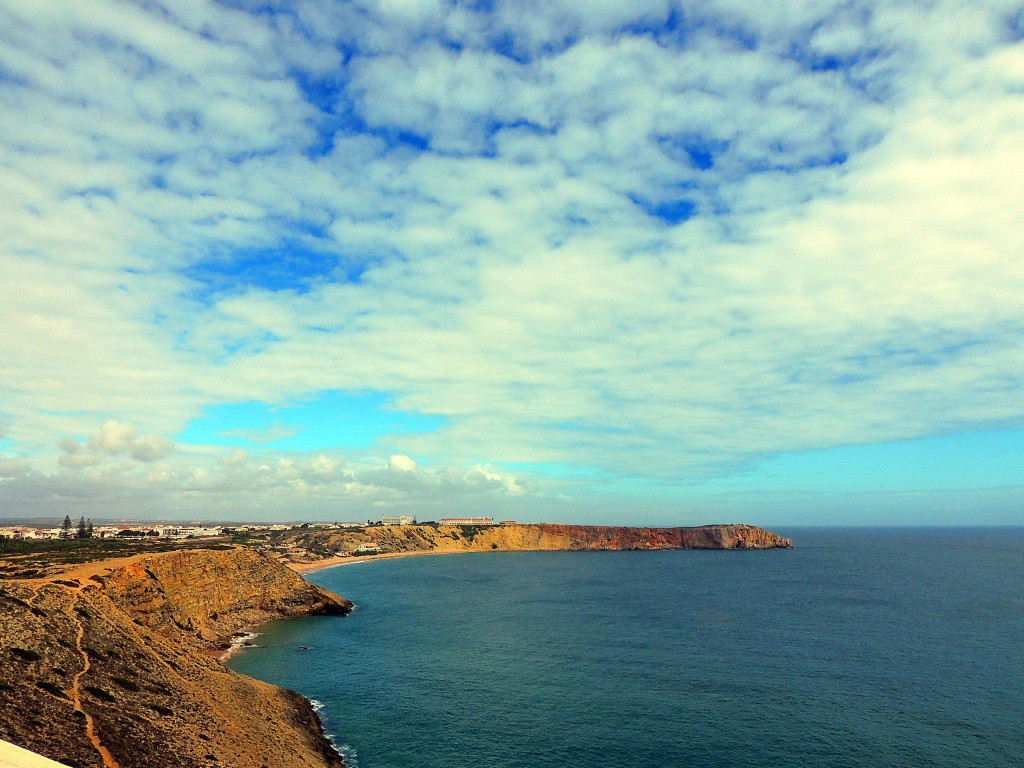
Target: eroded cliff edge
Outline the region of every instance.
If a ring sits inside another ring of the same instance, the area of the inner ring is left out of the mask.
[[[292,766],[342,766],[309,703],[297,694],[233,673],[214,657],[233,632],[273,619],[314,613],[347,614],[352,603],[311,583],[259,552],[238,548],[220,551],[192,550],[139,556],[122,563],[97,563],[44,579],[0,581],[0,737],[73,767],[112,766],[139,768],[236,766],[240,768],[288,768]]]
[[[304,548],[310,560],[328,553],[337,554],[356,553],[361,545],[374,544],[387,553],[547,550],[642,550],[665,549],[761,549],[792,548],[793,540],[759,527],[741,524],[664,528],[566,525],[556,524],[517,524],[490,526],[376,526],[352,530],[304,531],[287,537],[286,542]],[[291,558],[297,562],[301,556]]]

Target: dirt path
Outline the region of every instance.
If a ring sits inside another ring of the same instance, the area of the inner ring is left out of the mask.
[[[86,725],[86,734],[90,741],[101,757],[105,768],[120,768],[118,764],[109,751],[101,742],[96,732],[95,725],[92,717],[86,712],[82,706],[80,694],[80,679],[90,670],[90,662],[88,654],[83,648],[84,628],[80,620],[76,620],[77,625],[76,642],[76,648],[83,661],[83,668],[74,676],[70,693],[75,711],[83,713]]]

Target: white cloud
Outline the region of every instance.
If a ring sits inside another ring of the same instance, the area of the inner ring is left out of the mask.
[[[415,472],[417,468],[417,463],[408,456],[400,455],[392,455],[388,461],[388,468],[393,471],[409,473]]]
[[[175,445],[172,439],[161,436],[144,436],[133,441],[130,448],[132,458],[138,461],[145,462],[156,461],[165,457],[173,450]]]
[[[153,435],[140,435],[134,424],[115,420],[107,420],[88,440],[84,445],[74,438],[66,437],[57,442],[62,452],[59,458],[60,465],[66,467],[89,467],[104,464],[109,458],[128,453],[135,461],[147,463],[164,458],[174,450],[175,444],[173,440],[165,436]]]
[[[244,507],[259,494],[394,500],[450,492],[531,497],[539,488],[490,466],[516,462],[568,464],[641,478],[702,478],[764,455],[832,445],[901,439],[1020,418],[1022,252],[1017,181],[1024,172],[1024,113],[1017,93],[1024,56],[1009,4],[777,3],[770,10],[732,2],[684,4],[681,27],[656,29],[669,18],[668,3],[496,3],[491,13],[430,2],[338,5],[297,3],[290,14],[252,14],[206,2],[166,8],[98,2],[58,14],[45,2],[0,9],[2,245],[7,291],[0,303],[0,392],[8,435],[37,483],[92,483],[129,492],[208,493]],[[446,416],[447,426],[431,434],[392,436],[362,457],[249,455],[176,445],[172,438],[206,405],[246,401],[279,402],[327,389],[397,393],[398,408]],[[279,261],[239,270],[233,260],[265,249]],[[297,252],[317,254],[294,276],[284,262]]]
[[[103,424],[98,432],[89,439],[89,448],[115,454],[125,452],[131,449],[138,437],[138,431],[134,424],[109,420]]]
[[[0,457],[0,479],[13,478],[28,474],[31,470],[29,463],[22,459],[13,459],[5,457]]]

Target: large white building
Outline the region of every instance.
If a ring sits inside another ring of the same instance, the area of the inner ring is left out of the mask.
[[[382,516],[380,521],[382,525],[414,525],[416,522],[415,518],[410,516]]]
[[[158,526],[156,529],[161,537],[177,539],[207,537],[213,537],[222,535],[222,527],[218,526],[212,526],[192,525],[188,526],[182,525],[170,525],[166,526]]]

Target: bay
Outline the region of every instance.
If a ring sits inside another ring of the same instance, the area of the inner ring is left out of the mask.
[[[353,600],[358,608],[348,617],[312,617],[277,622],[259,629],[258,647],[238,653],[229,664],[236,670],[298,691],[317,703],[326,728],[354,768],[406,768],[492,766],[543,768],[702,766],[1021,766],[1024,759],[1024,529],[804,529],[778,532],[796,539],[794,551],[537,552],[442,555],[360,563],[316,572],[309,578]]]

